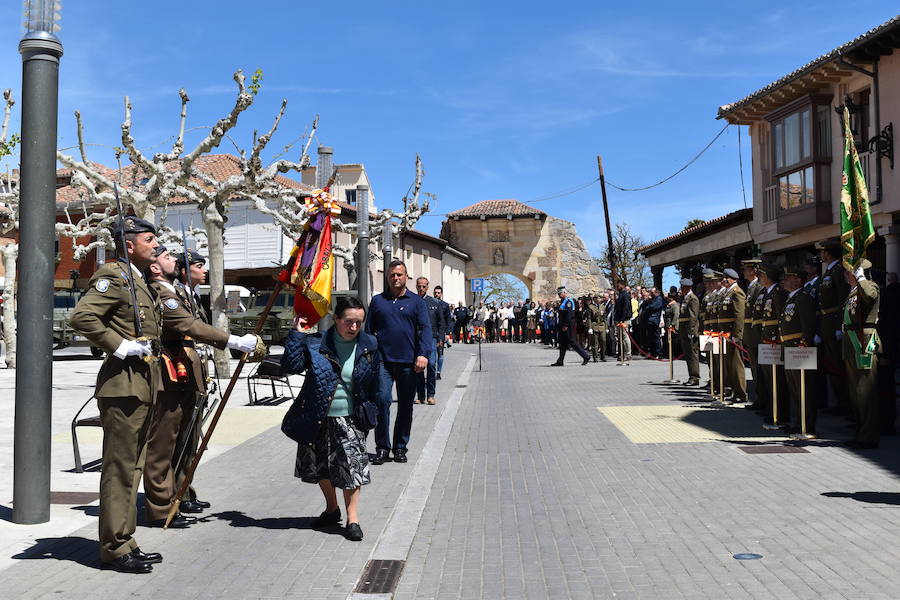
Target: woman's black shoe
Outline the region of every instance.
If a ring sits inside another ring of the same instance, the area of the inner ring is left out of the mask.
[[[319,516],[312,521],[311,525],[316,528],[322,527],[333,526],[339,524],[341,520],[341,512],[339,507],[332,512],[323,511]]]
[[[361,541],[363,538],[363,533],[359,524],[357,523],[348,523],[345,529],[345,535],[348,540],[353,541]]]
[[[138,574],[149,573],[153,571],[152,564],[140,560],[136,558],[131,554],[125,554],[111,561],[102,563],[102,568],[115,570],[119,572],[128,573],[136,573]]]
[[[161,553],[145,553],[141,551],[139,547],[131,551],[130,555],[139,560],[143,562],[151,564],[158,563],[162,562],[163,559]]]

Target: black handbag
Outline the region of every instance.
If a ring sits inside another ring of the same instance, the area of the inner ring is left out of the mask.
[[[368,431],[374,428],[378,423],[377,408],[373,402],[367,400],[362,402],[356,403],[354,407],[353,418],[355,425],[361,430]]]

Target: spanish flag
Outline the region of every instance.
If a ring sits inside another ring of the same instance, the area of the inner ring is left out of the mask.
[[[316,325],[319,319],[330,312],[334,272],[333,242],[332,237],[331,216],[340,214],[340,207],[332,201],[327,189],[321,190],[316,189],[306,201],[309,218],[292,252],[288,267],[281,272],[279,280],[295,287],[294,309],[295,315],[306,317],[308,326]]]

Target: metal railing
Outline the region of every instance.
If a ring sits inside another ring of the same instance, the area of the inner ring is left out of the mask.
[[[775,220],[777,214],[776,210],[777,206],[778,185],[773,185],[765,188],[763,196],[763,222],[769,222]]]

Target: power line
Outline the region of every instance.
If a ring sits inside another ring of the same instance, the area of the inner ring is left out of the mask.
[[[659,186],[671,180],[685,170],[700,158],[715,142],[725,131],[731,125],[727,123],[708,144],[696,155],[687,163],[671,175],[653,184],[647,186],[635,188],[627,188],[614,184],[607,179],[606,183],[612,187],[620,191],[627,192],[645,191]]]
[[[598,181],[599,181],[599,176],[585,183],[558,191],[547,195],[521,201],[528,204],[552,200],[571,195],[589,187]],[[447,214],[433,213],[425,213],[422,217],[440,217],[447,216]]]

